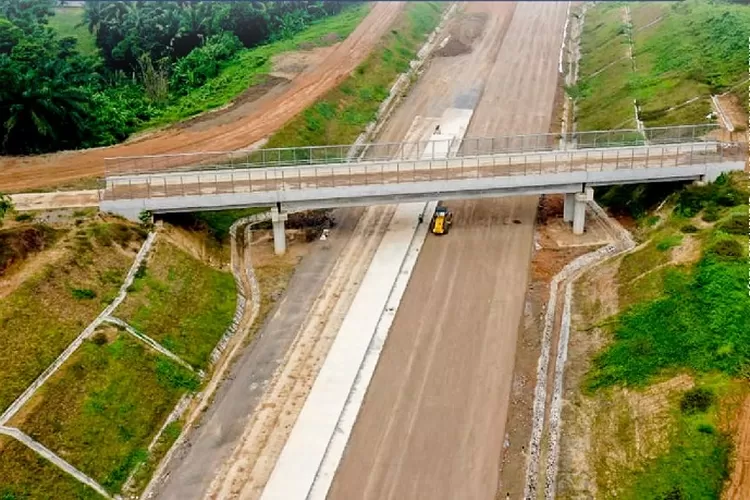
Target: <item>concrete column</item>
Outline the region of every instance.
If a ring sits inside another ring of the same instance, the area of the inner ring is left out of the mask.
[[[575,200],[575,193],[565,193],[564,198],[564,209],[563,220],[566,222],[572,222],[573,220]]]
[[[285,230],[285,222],[289,215],[285,212],[279,212],[278,207],[272,207],[271,212],[271,217],[273,229],[274,244],[274,248],[276,255],[283,255],[286,249]]]
[[[586,207],[588,202],[593,200],[593,188],[586,187],[583,193],[576,193],[575,196],[574,212],[573,217],[573,233],[577,235],[583,234],[584,231]]]

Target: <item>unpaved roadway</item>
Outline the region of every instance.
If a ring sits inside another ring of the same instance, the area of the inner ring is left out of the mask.
[[[492,499],[496,496],[518,332],[526,290],[537,198],[523,197],[450,203],[455,213],[454,227],[447,237],[428,236],[403,299],[329,495],[332,500],[389,499]],[[558,79],[557,66],[567,3],[541,3],[469,4],[468,13],[487,17],[483,37],[474,41],[472,53],[434,60],[387,132],[397,137],[406,126],[404,113],[440,115],[440,107],[470,107],[479,101],[467,136],[487,136],[548,131]]]
[[[284,92],[275,92],[273,98],[261,99],[251,113],[238,120],[207,128],[203,122],[198,122],[186,127],[174,127],[139,140],[111,147],[29,157],[7,157],[0,160],[0,191],[12,192],[71,183],[90,177],[100,177],[104,175],[104,159],[108,157],[163,154],[167,153],[191,151],[227,151],[246,147],[268,136],[310,105],[326,92],[341,82],[370,52],[397,17],[403,7],[403,2],[381,2],[374,5],[371,11],[353,33],[339,45],[316,67],[299,75],[288,86]]]

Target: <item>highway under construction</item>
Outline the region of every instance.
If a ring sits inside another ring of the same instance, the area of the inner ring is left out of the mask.
[[[494,499],[499,492],[500,462],[506,446],[506,427],[518,336],[528,284],[538,193],[567,193],[565,216],[581,234],[591,185],[665,177],[691,179],[713,177],[720,169],[737,168],[734,157],[696,128],[668,139],[625,144],[606,143],[610,148],[556,151],[559,143],[549,134],[558,101],[568,2],[462,4],[436,37],[433,46],[445,46],[452,37],[468,47],[458,55],[434,55],[402,103],[384,125],[375,142],[392,146],[373,146],[356,160],[344,146],[293,152],[308,161],[287,157],[287,152],[201,154],[196,156],[111,159],[102,206],[133,216],[141,210],[176,211],[204,206],[271,205],[277,251],[284,251],[284,210],[372,205],[364,208],[334,210],[347,223],[332,232],[327,254],[309,254],[299,271],[308,278],[292,281],[286,297],[265,328],[269,333],[287,331],[286,350],[272,379],[255,379],[251,353],[241,358],[228,389],[221,393],[184,452],[167,465],[166,479],[153,490],[158,498],[349,499]],[[247,417],[231,416],[244,393],[235,376],[265,387]],[[536,135],[530,146],[484,151],[472,137],[493,138]],[[431,235],[437,198],[449,198],[450,230],[448,235]],[[466,184],[451,192],[451,183],[497,181],[508,184],[474,197]],[[137,166],[166,162],[161,172],[119,169],[128,161]],[[541,176],[553,191],[532,188],[518,180]],[[253,349],[262,351],[271,338],[262,335]],[[395,186],[405,189],[403,198],[387,190]],[[520,498],[522,488],[507,493]],[[512,458],[525,463],[526,455]]]
[[[518,331],[526,291],[537,196],[512,196],[499,198],[452,201],[453,225],[447,237],[425,237],[426,224],[418,225],[418,215],[430,209],[423,204],[367,207],[361,221],[383,216],[391,222],[370,237],[380,242],[353,296],[343,315],[331,304],[328,315],[299,318],[299,332],[312,320],[336,335],[294,426],[263,422],[262,415],[249,419],[236,446],[228,453],[208,444],[216,439],[211,432],[201,432],[185,455],[170,467],[170,477],[158,491],[161,498],[198,498],[202,492],[212,498],[329,498],[333,499],[430,498],[494,498],[497,488]],[[558,63],[568,7],[568,3],[468,3],[446,26],[438,40],[457,36],[471,48],[466,54],[434,58],[378,136],[377,142],[425,141],[431,138],[446,112],[457,109],[471,112],[463,130],[456,130],[463,137],[495,137],[549,132],[558,88]],[[199,469],[211,452],[223,453],[218,475]],[[230,402],[217,399],[216,407],[201,428],[222,426],[221,408]],[[292,285],[274,320],[286,311],[285,304],[301,299],[305,292]],[[361,401],[361,408],[347,406],[347,401]],[[349,437],[343,442],[329,439],[341,434]],[[384,333],[378,324],[391,323]],[[251,437],[264,435],[264,444]]]
[[[711,180],[723,171],[743,168],[737,152],[718,141],[706,127],[559,134],[554,123],[563,99],[563,52],[569,35],[570,2],[471,2],[451,5],[439,30],[429,40],[409,77],[415,82],[369,142],[331,147],[238,150],[228,141],[224,152],[146,154],[147,141],[121,148],[127,155],[104,159],[105,152],[91,152],[89,160],[105,161],[105,187],[80,194],[81,200],[137,220],[143,214],[270,206],[276,254],[285,252],[285,221],[289,211],[329,208],[340,223],[303,260],[278,307],[231,368],[208,411],[163,464],[145,495],[150,498],[304,500],[496,499],[501,493],[520,499],[524,484],[501,485],[501,462],[508,447],[508,416],[522,318],[527,294],[539,195],[564,194],[564,220],[575,235],[583,235],[594,186],[647,181]],[[41,194],[17,195],[20,203],[43,203]],[[529,456],[520,452],[509,460],[525,464]]]
[[[564,62],[572,54],[571,2],[456,2],[444,7],[442,22],[395,86],[377,118],[355,144],[286,148],[262,148],[269,135],[324,96],[357,68],[402,11],[402,2],[378,2],[354,33],[281,89],[229,124],[168,129],[114,147],[12,160],[0,185],[17,191],[45,187],[42,173],[58,162],[49,179],[57,185],[99,175],[99,188],[76,192],[18,193],[11,198],[20,210],[92,206],[139,222],[156,233],[164,229],[153,221],[167,214],[252,208],[263,209],[230,226],[231,266],[246,282],[231,326],[254,334],[249,345],[238,340],[195,398],[180,437],[161,462],[141,498],[240,500],[485,500],[534,498],[547,471],[540,471],[553,411],[558,418],[562,402],[546,389],[562,380],[566,349],[552,350],[539,339],[569,320],[569,310],[550,299],[542,313],[532,307],[534,260],[541,250],[539,226],[547,195],[554,195],[561,211],[558,228],[573,249],[547,270],[551,290],[568,283],[564,270],[623,249],[636,246],[629,233],[614,223],[594,201],[595,188],[645,182],[706,182],[725,172],[744,169],[745,148],[722,141],[715,125],[642,128],[581,133],[559,118],[566,98]],[[289,284],[270,299],[258,290],[250,249],[264,244],[265,259],[297,258],[294,249],[305,246]],[[336,224],[317,241],[300,242],[286,224],[291,213],[320,209]],[[531,341],[523,335],[530,317],[544,326]],[[255,322],[263,300],[273,304],[263,322]],[[518,392],[526,392],[532,404],[515,406]],[[243,305],[251,293],[254,313]],[[271,232],[253,233],[260,223]],[[544,494],[554,498],[554,484]]]

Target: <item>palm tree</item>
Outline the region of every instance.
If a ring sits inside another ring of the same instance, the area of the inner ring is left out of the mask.
[[[3,119],[4,133],[2,146],[5,151],[12,154],[48,151],[57,147],[75,147],[86,130],[85,121],[89,116],[88,103],[91,95],[83,88],[75,85],[71,65],[64,59],[46,59],[34,67],[17,64],[10,68],[13,76],[0,91],[0,102],[3,108],[0,114]]]
[[[212,35],[216,32],[213,4],[205,2],[190,2],[180,6],[179,10],[180,20],[178,33],[173,42],[174,56],[178,58],[185,56],[194,48],[204,42],[206,38]]]
[[[121,22],[124,16],[127,6],[125,2],[107,2],[94,1],[85,3],[84,20],[76,27],[86,26],[91,34],[98,35],[103,26],[113,26]]]

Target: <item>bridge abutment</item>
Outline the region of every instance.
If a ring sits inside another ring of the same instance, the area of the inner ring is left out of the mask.
[[[573,216],[573,233],[577,235],[583,234],[585,225],[585,217],[586,207],[589,201],[593,201],[593,196],[594,192],[592,187],[586,187],[582,193],[577,193],[574,195]],[[566,196],[566,202],[567,200],[567,194]]]
[[[273,230],[274,248],[276,255],[283,255],[286,250],[285,227],[285,222],[288,218],[288,214],[277,207],[271,207],[271,218]]]

